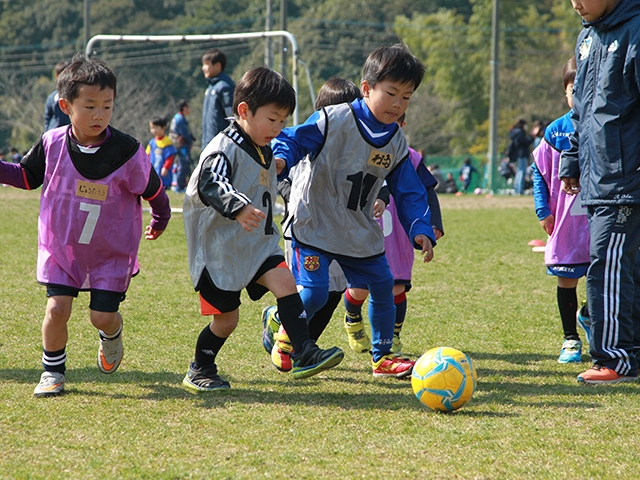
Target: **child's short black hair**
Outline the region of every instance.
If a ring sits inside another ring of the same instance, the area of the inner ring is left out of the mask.
[[[189,103],[186,99],[182,99],[178,101],[177,106],[179,112],[183,112],[186,107],[189,107]]]
[[[269,104],[274,104],[281,108],[285,109],[291,114],[294,110],[296,106],[296,95],[294,89],[284,77],[279,73],[266,67],[262,66],[247,71],[237,83],[234,92],[233,107],[234,115],[237,115],[238,109],[238,105],[243,102],[247,102],[250,112],[255,113],[259,107]]]
[[[364,64],[362,76],[362,81],[367,81],[372,88],[378,83],[384,81],[388,81],[397,82],[403,84],[408,83],[413,85],[415,90],[418,88],[424,77],[425,71],[425,67],[423,63],[409,51],[405,45],[401,44],[396,45],[380,47],[369,54]]]
[[[577,69],[576,59],[574,55],[565,65],[563,69],[563,85],[565,90],[570,83],[574,83]]]
[[[359,88],[352,81],[342,78],[334,77],[326,81],[321,88],[316,99],[315,106],[316,110],[330,105],[334,105],[342,103],[349,103],[358,98],[363,98]]]
[[[65,99],[70,103],[78,97],[80,87],[86,85],[90,86],[99,85],[102,91],[106,88],[112,88],[114,95],[114,100],[116,95],[116,87],[117,81],[115,75],[103,61],[96,59],[90,59],[80,54],[76,54],[69,65],[63,70],[58,78],[57,89],[60,97]]]
[[[221,71],[224,71],[226,66],[227,58],[225,53],[218,49],[214,48],[205,52],[202,57],[202,63],[207,62],[213,64],[220,63],[221,67]]]
[[[151,118],[150,123],[150,124],[164,128],[166,127],[167,123],[167,119],[163,117],[159,116],[155,116]]]

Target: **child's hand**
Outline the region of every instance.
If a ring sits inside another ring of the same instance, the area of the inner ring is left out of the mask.
[[[542,220],[540,220],[540,223],[545,232],[550,236],[553,232],[555,224],[555,219],[553,215],[548,216]]]
[[[416,243],[422,247],[421,253],[424,257],[424,262],[426,263],[430,262],[433,258],[434,253],[433,252],[433,247],[431,241],[427,236],[420,234],[414,238],[415,243]]]
[[[150,240],[154,240],[158,238],[164,231],[165,230],[159,230],[152,228],[150,225],[146,227],[145,232],[145,239]]]
[[[278,175],[282,172],[286,165],[286,163],[284,159],[280,158],[275,158],[276,172],[277,176]]]
[[[433,229],[435,236],[437,242],[444,234],[445,233],[441,230],[435,227]]]
[[[578,178],[563,177],[561,178],[562,184],[562,190],[568,195],[575,195],[581,192],[580,182]]]
[[[383,214],[386,207],[386,206],[385,202],[380,199],[376,199],[375,203],[374,204],[374,210],[373,208],[374,214],[374,218],[380,218]]]
[[[161,175],[162,177],[166,177],[167,176],[169,172],[168,169],[163,167],[161,170]]]
[[[252,205],[249,204],[243,207],[236,217],[236,220],[239,221],[242,226],[246,231],[250,232],[257,228],[262,220],[262,219],[266,218],[266,214]]]

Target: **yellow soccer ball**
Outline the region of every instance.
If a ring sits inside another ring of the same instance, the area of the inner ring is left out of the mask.
[[[477,374],[474,366],[470,358],[462,352],[456,349],[448,347],[437,347],[429,350],[420,357],[413,368],[411,382],[415,395],[420,402],[432,410],[449,412],[459,409],[470,400],[477,387]]]

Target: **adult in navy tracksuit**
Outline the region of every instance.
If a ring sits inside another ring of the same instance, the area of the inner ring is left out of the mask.
[[[560,175],[565,193],[575,194],[582,190],[583,201],[588,206],[591,262],[586,279],[588,307],[591,318],[591,352],[595,366],[578,376],[578,381],[586,383],[610,383],[638,380],[638,352],[640,332],[640,268],[638,251],[640,246],[640,61],[640,0],[603,0],[586,2],[572,0],[573,7],[583,19],[584,28],[578,38],[576,46],[577,72],[573,91],[574,107],[572,118],[576,131],[570,138],[572,148],[562,153]]]

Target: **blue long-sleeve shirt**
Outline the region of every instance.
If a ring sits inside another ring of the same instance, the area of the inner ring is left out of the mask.
[[[426,201],[426,191],[415,170],[408,158],[408,149],[403,159],[386,177],[387,186],[400,208],[398,208],[399,217],[410,239],[414,239],[419,234],[423,234],[430,238],[432,245],[436,244],[435,237],[430,222],[430,211]],[[274,157],[284,159],[287,165],[278,176],[279,180],[286,178],[291,168],[308,155],[312,159],[316,157],[325,144],[324,130],[318,124],[322,122],[324,112],[316,111],[302,124],[284,129],[281,133],[272,143]],[[396,131],[400,128],[396,123],[386,124],[378,121],[362,99],[357,99],[351,104],[360,127],[360,131],[367,142],[376,147],[380,147],[386,144]]]

